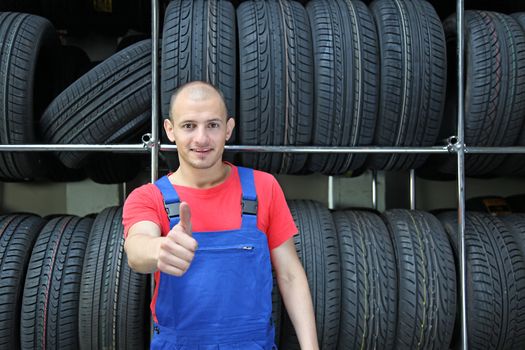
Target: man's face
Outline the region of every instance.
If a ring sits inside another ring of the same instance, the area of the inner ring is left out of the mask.
[[[180,165],[189,166],[196,169],[209,169],[222,163],[222,157],[225,143],[230,137],[235,124],[233,118],[227,119],[225,107],[220,98],[214,94],[204,99],[194,99],[187,97],[186,93],[182,90],[172,107],[172,111],[170,120],[165,120],[164,125],[168,138],[177,145]]]

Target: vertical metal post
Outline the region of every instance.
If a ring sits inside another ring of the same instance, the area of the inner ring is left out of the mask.
[[[158,49],[159,33],[159,20],[158,16],[159,12],[158,5],[158,0],[151,0],[152,14],[151,23],[152,21],[152,64],[151,68],[152,76],[152,105],[151,124],[152,128],[151,133],[152,142],[151,155],[151,182],[157,181],[158,176],[159,141],[158,133],[159,125],[158,105],[159,107],[158,84],[158,55],[159,47]]]
[[[457,48],[458,70],[457,74],[458,94],[458,99],[457,132],[458,140],[456,149],[457,153],[458,199],[458,240],[460,247],[459,261],[460,263],[460,294],[461,316],[461,337],[462,349],[467,350],[468,346],[467,321],[466,278],[466,266],[465,227],[465,153],[464,126],[464,41],[465,37],[464,22],[464,0],[457,0]]]
[[[334,199],[334,181],[333,176],[329,176],[328,179],[328,209],[332,210],[335,208]]]
[[[151,68],[152,76],[151,83],[152,81],[152,94],[151,135],[152,142],[151,153],[151,182],[155,182],[158,177],[159,140],[158,124],[159,120],[158,109],[159,104],[158,87],[158,59],[159,25],[159,15],[158,0],[151,0],[151,12],[152,48],[152,64]],[[154,296],[155,282],[152,273],[149,277],[150,283],[150,297]],[[150,339],[153,339],[153,329],[154,327],[152,315],[150,313]]]
[[[372,206],[374,210],[377,210],[377,172],[376,170],[372,170]]]
[[[410,208],[411,210],[415,210],[416,208],[416,188],[415,171],[414,169],[410,169],[409,188],[410,186]]]

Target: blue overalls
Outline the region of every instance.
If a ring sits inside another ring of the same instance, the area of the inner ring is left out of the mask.
[[[270,256],[266,235],[257,228],[257,200],[252,169],[238,167],[242,190],[242,223],[240,229],[214,232],[193,232],[193,237],[198,241],[198,248],[188,271],[181,277],[172,276],[161,272],[155,309],[158,323],[155,328],[151,349],[248,350],[267,350],[276,349],[274,342],[274,328],[271,317],[272,313],[272,287],[273,283]],[[177,192],[166,176],[155,183],[161,191],[172,229],[178,222],[180,201]]]

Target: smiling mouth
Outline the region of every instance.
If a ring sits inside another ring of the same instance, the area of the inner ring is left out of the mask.
[[[213,149],[209,149],[208,148],[204,149],[191,149],[191,151],[201,154],[204,154],[209,152]]]

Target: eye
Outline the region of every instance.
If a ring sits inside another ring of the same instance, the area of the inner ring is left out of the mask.
[[[191,123],[185,123],[181,125],[181,128],[186,129],[191,129],[195,126]]]
[[[216,122],[211,122],[210,124],[209,122],[209,127],[212,128],[219,128],[220,126],[220,124]]]

